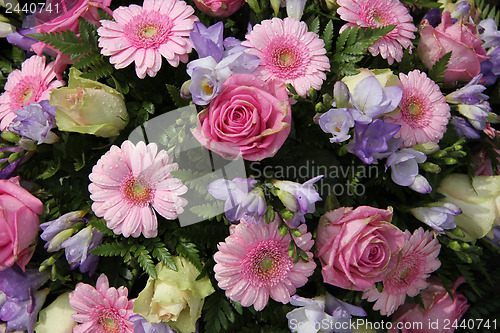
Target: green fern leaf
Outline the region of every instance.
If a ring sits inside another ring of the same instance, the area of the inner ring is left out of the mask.
[[[95,80],[108,76],[113,73],[114,69],[107,59],[103,59],[102,57],[97,61],[96,61],[94,65],[90,67],[90,69],[86,72],[82,73],[81,76],[88,79]]]
[[[203,317],[205,332],[210,333],[217,333],[222,331],[222,329],[228,329],[228,322],[234,323],[235,319],[235,315],[234,310],[227,298],[225,297],[223,292],[219,291],[207,297],[203,309],[204,316]]]
[[[331,50],[333,38],[333,23],[331,19],[327,24],[323,32],[322,39],[323,39],[325,44],[325,48],[327,52]]]
[[[86,44],[91,45],[97,48],[98,42],[97,44],[98,39],[97,34],[97,26],[94,25],[90,23],[84,19],[80,17],[79,20],[79,26],[80,38],[82,42]]]
[[[95,228],[99,231],[109,236],[117,236],[114,232],[107,227],[105,222],[103,220],[99,220],[95,218],[89,222],[91,226]]]
[[[135,257],[136,257],[139,264],[144,271],[150,276],[154,279],[157,279],[157,272],[153,261],[151,257],[143,246],[141,246],[141,247],[137,252],[136,250]]]
[[[309,31],[310,31],[316,34],[319,34],[320,27],[320,23],[319,16],[317,16],[312,22],[309,26]]]
[[[190,208],[190,211],[205,219],[208,219],[218,215],[221,213],[223,205],[223,201],[217,201],[213,203],[207,203],[196,206]]]
[[[185,239],[184,238],[180,238],[177,246],[176,249],[179,254],[187,259],[197,268],[199,272],[202,272],[203,268],[203,266],[200,259],[199,252],[195,244],[189,242]]]
[[[438,59],[432,67],[428,74],[429,78],[430,78],[436,82],[442,82],[447,66],[452,54],[452,50]]]
[[[189,101],[182,98],[181,97],[179,88],[173,85],[167,84],[166,86],[169,94],[176,107],[180,108],[189,105]]]
[[[79,55],[87,53],[89,49],[88,45],[81,43],[76,34],[70,30],[66,30],[59,33],[39,33],[31,34],[28,36],[38,40],[46,43],[54,48],[59,50],[63,53],[71,55]]]
[[[165,265],[171,269],[175,271],[177,271],[177,267],[173,258],[169,251],[166,249],[163,243],[156,243],[155,246],[158,246],[153,250],[152,254],[155,258],[162,262]]]
[[[101,57],[100,53],[96,50],[89,51],[91,52],[85,54],[78,58],[78,60],[72,65],[77,69],[81,69],[89,67],[94,66],[100,61],[101,61]]]
[[[130,246],[126,243],[120,242],[114,242],[110,243],[104,243],[89,252],[91,253],[98,256],[105,256],[109,257],[114,256],[125,256],[126,252],[127,254]]]

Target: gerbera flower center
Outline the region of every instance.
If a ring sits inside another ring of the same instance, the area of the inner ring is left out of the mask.
[[[130,41],[132,45],[138,48],[157,48],[166,42],[171,34],[171,31],[173,24],[169,17],[156,12],[147,12],[140,15],[142,16],[137,16],[127,24],[124,27],[124,33],[126,38]]]
[[[422,258],[419,256],[411,255],[403,259],[399,265],[396,271],[384,281],[384,288],[386,283],[390,285],[390,290],[397,290],[398,293],[409,288],[413,284],[416,279],[421,277],[422,273]]]
[[[280,37],[274,39],[270,44],[269,51],[264,53],[267,55],[265,60],[267,65],[272,71],[275,77],[287,80],[293,79],[302,75],[305,73],[305,69],[308,65],[310,61],[309,59],[303,56],[303,54],[307,54],[304,45],[298,41],[294,37],[290,37],[283,39]]]
[[[37,97],[36,90],[37,92],[36,82],[36,78],[30,77],[26,77],[13,92],[14,94],[14,100],[17,104],[21,106],[29,104],[32,102],[36,101]]]
[[[402,115],[406,122],[413,127],[420,127],[427,126],[429,121],[426,116],[427,112],[427,105],[422,99],[417,96],[410,96],[407,98],[403,97],[403,99],[400,104]]]
[[[145,180],[140,177],[135,177],[132,175],[128,175],[122,183],[120,190],[124,198],[132,204],[138,206],[143,207],[153,201],[154,195],[154,188]]]
[[[293,265],[292,259],[288,255],[286,247],[275,240],[263,240],[247,254],[242,263],[243,273],[252,285],[260,287],[261,286],[271,287],[282,282],[285,279]]]
[[[98,318],[97,322],[102,333],[103,332],[120,332],[121,330],[120,324],[116,320],[116,315],[111,311],[107,310],[103,310],[98,316]]]

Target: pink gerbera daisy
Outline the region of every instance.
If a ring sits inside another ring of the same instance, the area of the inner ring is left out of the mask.
[[[420,228],[412,234],[407,230],[405,232],[405,244],[400,254],[401,258],[397,268],[383,280],[383,290],[381,294],[376,287],[372,287],[364,292],[363,297],[371,302],[376,301],[374,305],[374,310],[380,310],[381,315],[389,315],[395,312],[397,308],[405,302],[406,295],[413,297],[419,294],[420,290],[425,289],[428,285],[427,279],[429,275],[440,267],[440,262],[437,258],[440,251],[440,244],[430,231],[424,232],[424,228]]]
[[[399,85],[403,90],[403,96],[399,104],[399,109],[384,118],[384,121],[396,124],[400,124],[402,129],[394,136],[403,138],[403,147],[411,147],[417,144],[432,142],[438,143],[446,131],[446,126],[450,117],[450,106],[446,103],[446,99],[440,90],[439,86],[424,73],[418,70],[414,70],[406,75],[402,73],[399,74],[400,81]]]
[[[195,22],[199,19],[193,15],[194,9],[183,1],[177,0],[144,0],[143,7],[133,4],[127,7],[120,7],[113,11],[113,17],[116,21],[100,20],[102,26],[98,29],[99,39],[99,45],[102,49],[101,53],[110,57],[110,61],[118,69],[124,68],[134,61],[138,78],[143,78],[147,75],[154,77],[161,67],[163,55],[172,66],[177,67],[180,61],[186,63],[192,48],[188,38]]]
[[[73,333],[105,333],[109,332],[122,333],[133,333],[133,323],[128,319],[133,314],[133,304],[134,300],[128,300],[128,291],[126,287],[121,287],[117,289],[109,287],[109,283],[107,277],[103,274],[97,279],[96,288],[90,285],[82,283],[78,283],[74,291],[69,294],[69,301],[71,306],[77,313],[71,316],[78,324],[73,329]]]
[[[278,79],[285,83],[290,83],[300,96],[306,96],[311,87],[319,91],[326,76],[325,71],[329,71],[330,66],[323,41],[314,32],[308,32],[307,24],[294,18],[288,18],[282,19],[274,18],[270,20],[265,20],[254,26],[252,30],[247,36],[242,45],[249,47],[248,52],[261,58],[260,64],[253,74],[265,81],[272,79]]]
[[[178,179],[173,177],[170,172],[178,169],[178,165],[172,162],[174,158],[162,150],[157,154],[157,146],[154,142],[147,145],[142,141],[135,145],[129,141],[125,141],[120,147],[114,146],[98,161],[89,177],[92,182],[89,186],[90,197],[94,202],[91,207],[97,217],[104,217],[108,227],[118,234],[122,234],[126,237],[132,236],[137,238],[141,233],[148,238],[155,237],[157,233],[157,218],[154,210],[167,219],[176,219],[178,215],[183,212],[183,207],[187,204],[187,200],[179,196],[187,192],[187,187]]]
[[[50,92],[54,89],[62,86],[64,82],[59,80],[53,81],[56,75],[53,62],[45,66],[45,57],[35,55],[24,61],[21,65],[21,70],[15,70],[10,73],[4,88],[5,92],[0,97],[0,130],[5,130],[17,115],[14,112],[33,102],[39,102],[45,100],[49,100]]]
[[[412,47],[411,39],[415,38],[414,32],[418,30],[413,23],[413,19],[408,10],[399,0],[338,0],[337,2],[340,7],[337,11],[342,20],[349,22],[341,28],[341,32],[348,26],[353,27],[355,26],[376,28],[391,25],[397,25],[394,29],[386,35],[378,40],[372,45],[368,49],[373,56],[381,55],[389,64],[393,64],[394,60],[400,62],[403,55],[403,48]]]
[[[279,223],[278,219],[271,223],[249,224],[242,219],[239,224],[231,227],[231,235],[218,245],[219,251],[213,256],[217,263],[214,268],[216,278],[220,288],[226,290],[226,296],[246,307],[254,305],[255,310],[260,311],[266,306],[269,296],[275,300],[284,303],[288,303],[291,295],[295,294],[296,288],[307,284],[307,277],[312,274],[316,266],[312,258],[312,253],[308,252],[313,245],[312,235],[307,232],[305,224],[300,225],[299,229],[302,233],[302,237],[294,237],[296,244],[307,253],[310,261],[304,262],[300,259],[295,265],[287,252],[290,242],[290,235],[280,236],[278,227]]]

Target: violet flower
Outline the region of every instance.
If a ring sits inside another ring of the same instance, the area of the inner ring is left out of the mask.
[[[350,109],[355,121],[363,124],[367,124],[380,115],[385,114],[394,110],[397,108],[402,98],[402,88],[397,86],[393,86],[382,88],[379,82],[375,76],[368,76],[359,82],[351,93],[351,102],[354,108]]]
[[[486,118],[489,114],[491,112],[491,108],[488,102],[484,101],[474,105],[470,105],[462,104],[458,105],[458,110],[460,114],[467,118],[473,127],[479,130],[484,130],[486,127],[486,122],[487,124]]]
[[[331,143],[339,142],[343,142],[347,140],[351,137],[349,130],[355,125],[354,120],[351,114],[347,108],[341,108],[339,109],[333,108],[319,117],[319,124],[321,128],[325,133],[329,133],[333,135],[333,137],[329,139]]]
[[[489,97],[481,92],[487,89],[485,86],[479,83],[483,75],[479,74],[471,80],[468,84],[461,88],[447,95],[446,98],[447,102],[451,104],[461,104],[474,105],[489,99]]]
[[[355,123],[354,139],[346,146],[346,150],[358,156],[365,164],[377,164],[377,157],[384,156],[376,154],[390,153],[390,150],[396,150],[402,144],[402,140],[391,140],[401,127],[399,124],[385,123],[380,119],[376,119],[370,124]]]
[[[244,219],[249,223],[255,223],[259,224],[263,219],[263,217],[267,210],[267,205],[261,188],[256,188],[255,185],[258,181],[250,179],[235,178],[231,181],[226,179],[219,179],[212,182],[207,186],[208,192],[215,198],[219,200],[225,200],[225,215],[228,220],[234,222]]]
[[[352,316],[367,316],[366,312],[360,307],[354,306],[339,300],[328,293],[324,296],[319,296],[312,299],[304,298],[297,295],[291,296],[290,304],[301,307],[293,310],[286,315],[291,332],[308,333],[314,333],[319,331],[327,333],[340,332],[344,333],[351,332],[350,328],[342,329],[335,329],[335,327],[349,327],[349,323]],[[343,324],[345,322],[348,324]]]
[[[18,153],[24,150],[23,148],[17,146],[13,146],[1,147],[0,145],[0,162],[1,168],[0,175],[0,179],[7,179],[12,177],[16,173],[17,167],[23,159],[19,158],[12,162],[8,161],[11,154]]]
[[[164,322],[152,323],[148,322],[145,318],[138,314],[134,314],[128,319],[134,323],[134,327],[133,329],[134,333],[176,333],[169,325]]]
[[[315,209],[315,203],[322,200],[313,183],[315,183],[325,175],[319,175],[307,181],[302,184],[289,181],[274,180],[273,184],[278,190],[278,196],[284,204],[286,208],[294,213],[294,218],[289,221],[294,227],[298,227],[300,223],[304,223],[305,219],[304,215],[307,213],[314,213]],[[291,198],[287,194],[293,195],[294,200],[290,200]]]
[[[224,30],[223,22],[219,22],[207,28],[207,27],[200,22],[195,22],[193,29],[190,34],[190,38],[194,48],[197,52],[199,58],[204,58],[210,56],[214,58],[217,63],[222,60],[224,48],[223,47],[223,28]]]
[[[87,221],[83,217],[86,213],[86,211],[81,210],[67,213],[54,220],[50,221],[40,224],[40,227],[43,231],[40,238],[47,242],[44,246],[49,252],[54,252],[60,250],[62,242],[63,242],[73,234],[72,230],[66,237],[62,233],[67,230],[71,228],[75,223]]]
[[[56,142],[58,138],[51,130],[55,125],[55,114],[57,108],[50,105],[48,101],[42,101],[39,103],[31,103],[18,110],[14,111],[17,116],[9,126],[9,130],[27,138],[34,140],[39,144],[44,143],[50,144]]]
[[[455,128],[455,130],[458,136],[464,136],[470,139],[480,139],[480,136],[479,131],[472,127],[472,126],[468,121],[461,117],[456,116],[452,116],[451,121]]]
[[[79,232],[62,243],[61,248],[65,248],[65,256],[72,269],[79,267],[81,272],[84,273],[88,272],[90,276],[94,274],[97,268],[97,261],[98,257],[89,252],[100,245],[103,239],[104,233],[97,230],[90,225],[79,231]]]
[[[452,18],[458,19],[465,16],[469,13],[471,9],[471,5],[467,2],[469,1],[461,1],[456,4],[454,9],[452,10],[451,15]]]
[[[454,216],[462,213],[462,210],[457,206],[451,203],[446,202],[444,203],[439,203],[433,204],[428,207],[417,207],[410,210],[413,215],[419,220],[436,230],[436,231],[441,232],[445,230],[452,229],[456,228],[456,225]]]
[[[397,184],[401,186],[407,186],[420,193],[427,193],[431,191],[431,187],[425,178],[419,174],[419,169],[418,164],[426,161],[427,157],[424,153],[415,150],[411,148],[404,148],[394,153],[388,157],[386,164],[386,171],[390,166],[391,170],[391,179]]]
[[[26,331],[29,333],[33,333],[33,327],[37,320],[38,312],[41,308],[50,289],[37,291],[49,278],[49,272],[40,272],[36,269],[27,269],[24,273],[17,264],[0,272],[0,299],[3,299],[0,303],[0,320],[6,322],[9,329],[14,330]]]
[[[441,23],[441,13],[439,8],[432,8],[425,14],[422,20],[427,20],[429,24],[430,25],[435,28]]]
[[[480,38],[485,42],[481,45],[485,49],[495,48],[500,46],[500,31],[499,31],[495,21],[492,17],[491,19],[486,19],[479,22],[478,27],[480,31]]]

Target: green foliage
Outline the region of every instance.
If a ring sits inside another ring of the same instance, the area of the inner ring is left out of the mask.
[[[441,4],[434,0],[401,0],[401,2],[412,7],[417,7],[434,8],[438,8],[442,5]]]
[[[222,206],[222,202],[221,201],[217,201],[217,202],[213,204],[211,203],[207,203],[191,207],[190,209],[192,212],[205,219],[208,219],[215,216],[220,214]]]
[[[428,74],[429,78],[433,80],[438,83],[443,81],[445,72],[452,54],[452,52],[450,51],[442,56],[438,59],[430,70]]]
[[[332,58],[332,69],[337,71],[342,75],[349,75],[357,73],[356,64],[363,59],[363,57],[367,52],[367,48],[391,31],[396,27],[394,25],[377,28],[347,27],[338,37],[336,43],[336,48]]]
[[[325,44],[325,48],[328,53],[331,49],[333,40],[333,22],[331,19],[327,24],[323,32],[323,35],[320,37],[324,40]]]
[[[210,333],[219,333],[223,329],[228,329],[229,323],[234,323],[235,319],[235,308],[231,304],[229,300],[225,296],[223,292],[219,290],[206,298],[203,308],[204,317],[203,317],[205,332]]]
[[[309,31],[310,31],[316,34],[319,34],[320,26],[320,21],[319,17],[315,17],[315,18],[309,26]]]
[[[179,254],[187,259],[202,273],[203,267],[199,254],[199,251],[194,243],[189,242],[188,240],[182,237],[180,237],[176,249]]]
[[[174,85],[168,84],[166,86],[169,94],[176,107],[180,108],[189,105],[189,100],[188,100],[181,98],[180,93],[180,89]]]
[[[71,56],[71,60],[75,60],[74,67],[84,71],[82,77],[90,79],[98,79],[111,75],[114,70],[108,59],[102,56],[98,47],[98,41],[97,26],[93,25],[79,17],[79,25],[80,37],[70,30],[63,31],[58,33],[39,33],[31,34],[30,36],[49,45],[63,53]]]
[[[481,19],[490,19],[490,18],[494,19],[498,27],[499,24],[500,26],[500,10],[498,10],[496,6],[491,5],[488,1],[484,0],[475,0],[475,4],[476,8],[480,11],[480,15]]]
[[[155,265],[151,257],[146,249],[142,244],[139,249],[135,252],[135,257],[136,257],[139,264],[148,275],[155,279],[157,279],[157,273],[155,267]]]

